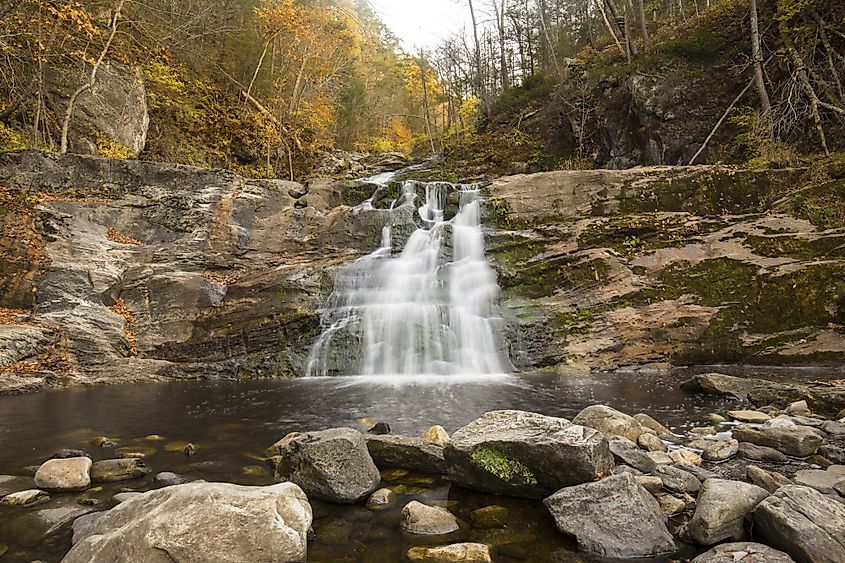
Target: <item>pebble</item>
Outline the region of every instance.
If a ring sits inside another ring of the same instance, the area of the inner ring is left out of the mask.
[[[374,492],[368,499],[365,506],[370,510],[379,511],[388,509],[395,499],[395,494],[389,489],[383,488]]]

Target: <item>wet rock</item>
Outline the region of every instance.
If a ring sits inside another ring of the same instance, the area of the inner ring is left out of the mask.
[[[648,454],[644,452],[633,442],[627,438],[619,436],[614,436],[608,442],[609,448],[612,454],[618,459],[644,473],[650,473],[658,465]]]
[[[770,494],[765,489],[749,483],[719,479],[710,479],[705,481],[698,496],[696,510],[689,526],[690,535],[701,545],[711,545],[728,539],[741,540],[745,535],[744,521],[747,515],[751,513],[758,504]]]
[[[810,487],[824,494],[837,494],[835,487],[840,483],[845,483],[845,475],[827,471],[810,469],[798,471],[795,475],[793,481],[797,485]]]
[[[760,446],[771,447],[787,455],[798,457],[806,457],[817,452],[823,442],[822,438],[811,428],[792,425],[794,426],[774,426],[766,428],[754,428],[746,426],[740,426],[733,430],[733,437],[741,442],[747,442]]]
[[[685,501],[671,494],[665,493],[659,493],[654,495],[654,496],[657,501],[662,513],[667,516],[679,514],[685,511],[687,505]]]
[[[702,462],[701,456],[696,453],[686,449],[680,448],[670,452],[669,455],[673,463],[677,464],[682,463],[689,463],[693,465],[700,466]]]
[[[759,411],[747,410],[737,410],[733,411],[729,411],[728,415],[733,419],[745,423],[754,423],[761,424],[771,420],[772,417],[765,413]]]
[[[693,559],[690,563],[794,563],[793,559],[783,552],[771,548],[763,544],[747,542],[738,542],[722,544]]]
[[[80,506],[71,501],[67,500],[51,507],[33,511],[13,519],[9,524],[8,531],[17,544],[24,547],[32,547],[65,529],[77,518],[90,512],[91,508]]]
[[[448,510],[438,507],[426,505],[416,501],[412,501],[403,507],[401,528],[404,533],[414,536],[439,536],[446,535],[459,531],[459,526],[457,520]]]
[[[707,415],[707,420],[712,424],[717,425],[726,422],[727,420],[725,417],[717,413],[711,413]]]
[[[38,489],[31,489],[10,494],[1,498],[0,501],[0,505],[7,506],[32,506],[49,501],[50,497],[47,493]]]
[[[75,519],[72,525],[72,544],[74,545],[78,543],[89,534],[91,529],[100,518],[105,515],[105,512],[96,512],[81,516]]]
[[[33,483],[32,478],[4,475],[0,475],[0,498],[10,494],[27,490],[32,488]]]
[[[580,550],[604,557],[621,559],[655,557],[675,552],[675,543],[666,526],[666,520],[657,501],[627,473],[605,478],[600,481],[564,488],[544,500],[560,531],[565,534],[576,538]]]
[[[391,430],[390,426],[385,422],[379,421],[367,431],[368,434],[377,435],[385,435],[390,434]]]
[[[703,450],[702,457],[705,460],[715,462],[724,461],[736,455],[739,450],[739,441],[732,439],[724,440],[714,441]]]
[[[788,457],[783,453],[773,448],[764,446],[759,446],[746,442],[740,442],[737,453],[740,458],[756,461],[761,461],[775,463],[785,463]]]
[[[601,433],[596,430],[572,424],[565,419],[518,411],[495,411],[486,414],[454,433],[444,452],[449,475],[456,482],[467,487],[496,494],[539,498],[565,486],[592,481],[598,476],[609,474],[614,465],[607,441]]]
[[[306,562],[307,533],[312,521],[312,511],[304,492],[291,482],[267,487],[246,487],[228,484],[192,483],[153,491],[128,503],[120,504],[96,521],[64,559],[64,563],[88,563],[92,561],[178,561],[188,563],[211,561],[226,562]]]
[[[90,470],[91,482],[98,483],[116,482],[141,478],[150,472],[150,469],[139,459],[128,458],[130,459],[116,459],[94,462]]]
[[[473,563],[491,563],[492,560],[489,547],[485,544],[473,543],[462,543],[445,546],[432,548],[424,547],[418,547],[412,548],[407,552],[407,556],[410,561],[416,563],[458,563],[462,562]]]
[[[119,440],[115,438],[111,438],[103,436],[97,437],[91,440],[91,443],[96,446],[102,448],[116,448],[119,444]]]
[[[663,486],[663,482],[658,476],[646,475],[635,475],[635,481],[647,490],[654,495],[662,490]]]
[[[444,447],[449,440],[449,436],[445,429],[442,426],[436,425],[430,428],[423,434],[422,438],[424,442],[433,444]]]
[[[66,459],[80,457],[90,457],[90,455],[85,452],[81,450],[67,449],[62,449],[53,454],[52,459]]]
[[[660,466],[653,471],[653,475],[659,478],[665,488],[681,493],[694,494],[698,492],[702,484],[696,476],[688,472],[673,466]]]
[[[837,563],[842,561],[842,555],[845,551],[845,504],[808,487],[793,485],[784,487],[760,503],[754,515],[755,534],[771,546],[786,552],[798,563]]]
[[[339,428],[316,432],[302,433],[291,437],[281,451],[281,457],[276,469],[277,478],[290,481],[300,486],[306,493],[330,502],[345,504],[355,503],[371,494],[378,488],[380,481],[380,474],[369,453],[363,435],[355,430],[344,428]]]
[[[141,496],[145,493],[139,492],[123,492],[116,494],[112,497],[115,502],[119,504],[133,499],[137,497]]]
[[[434,443],[428,442],[421,438],[392,435],[368,436],[366,438],[367,448],[376,465],[382,468],[400,468],[430,473],[444,474],[447,470],[444,456],[444,448]]]
[[[636,443],[643,430],[641,424],[634,418],[608,406],[600,405],[594,405],[585,408],[572,420],[573,424],[579,425],[598,430],[608,437],[617,436],[622,436]]]
[[[191,457],[195,455],[196,455],[197,449],[197,448],[193,443],[189,443],[184,447],[183,452],[186,456]]]
[[[749,465],[746,470],[748,479],[754,484],[768,491],[769,493],[773,493],[783,486],[795,484],[790,479],[776,472],[772,472],[753,465]]]
[[[395,500],[395,495],[390,489],[384,488],[376,491],[369,497],[366,503],[366,507],[371,510],[379,511],[388,509]]]
[[[668,452],[668,447],[660,438],[655,435],[644,433],[637,439],[637,444],[643,449],[652,452]]]
[[[493,505],[474,510],[471,514],[472,523],[475,528],[503,528],[507,526],[508,511],[505,507],[498,505]]]
[[[644,413],[639,413],[633,417],[642,427],[654,430],[658,436],[669,436],[672,434],[670,430],[649,415]]]
[[[90,487],[91,483],[90,472],[92,465],[91,459],[87,457],[50,460],[40,466],[35,476],[35,483],[38,488],[49,491],[62,492],[81,491]]]
[[[119,458],[126,459],[143,459],[152,456],[156,454],[156,449],[149,446],[128,446],[126,447],[122,447],[115,449],[115,453]]]
[[[182,476],[172,472],[160,472],[155,476],[154,481],[155,484],[161,486],[170,486],[182,484],[186,481]]]

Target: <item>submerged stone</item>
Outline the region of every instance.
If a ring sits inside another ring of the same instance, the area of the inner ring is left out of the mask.
[[[416,563],[491,563],[492,560],[489,547],[484,544],[472,543],[451,544],[453,545],[432,548],[424,547],[418,547],[412,548],[407,552],[407,556],[410,561]]]
[[[458,531],[459,527],[457,520],[448,510],[440,507],[426,505],[413,500],[402,509],[402,517],[401,528],[404,533],[414,536],[439,536],[448,535]]]

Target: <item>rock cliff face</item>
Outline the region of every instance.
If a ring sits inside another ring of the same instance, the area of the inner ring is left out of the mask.
[[[384,210],[361,211],[341,204],[341,194],[328,182],[313,182],[309,188],[292,182],[247,180],[230,173],[180,166],[74,156],[57,157],[28,152],[0,156],[0,183],[8,194],[3,226],[9,248],[3,248],[2,307],[6,307],[0,334],[3,342],[1,388],[27,390],[51,384],[137,381],[191,377],[247,377],[300,375],[319,322],[318,308],[321,291],[331,283],[330,268],[371,250],[386,217]]]
[[[225,171],[131,161],[25,152],[0,156],[0,392],[28,391],[55,385],[193,378],[283,377],[303,375],[309,348],[319,330],[319,308],[332,286],[332,268],[375,249],[386,220],[414,223],[412,216],[389,219],[389,211],[354,206],[373,194],[374,186],[316,179],[305,185],[281,181],[249,180]],[[845,308],[845,225],[840,215],[817,212],[821,201],[842,201],[842,179],[796,191],[806,174],[799,170],[752,172],[715,167],[667,168],[614,171],[559,172],[502,178],[488,186],[488,248],[500,278],[505,304],[513,315],[512,356],[519,366],[541,368],[615,369],[633,366],[725,362],[843,365]]]
[[[845,189],[845,181],[834,180],[803,188],[807,173],[799,170],[743,171],[720,167],[656,167],[617,171],[566,171],[502,178],[489,186],[491,220],[498,226],[489,246],[500,271],[506,303],[521,323],[523,339],[536,367],[567,365],[593,369],[612,369],[650,364],[744,363],[757,364],[843,364],[845,360],[843,277],[845,270],[845,225],[835,203]]]

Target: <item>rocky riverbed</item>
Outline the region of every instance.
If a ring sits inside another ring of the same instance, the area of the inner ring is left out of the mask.
[[[839,562],[845,547],[845,412],[825,417],[804,401],[751,403],[735,400],[720,411],[704,414],[683,428],[669,428],[646,412],[626,414],[603,404],[587,406],[570,419],[512,410],[490,411],[450,434],[438,425],[417,436],[391,434],[389,422],[361,421],[372,428],[301,429],[281,437],[230,481],[215,475],[203,445],[173,441],[160,434],[128,442],[119,437],[86,438],[85,450],[61,449],[49,460],[0,479],[0,557],[9,561],[86,561],[132,557],[152,561],[164,555],[175,561],[552,561],[630,559],[716,561]],[[749,381],[719,374],[698,374],[682,384],[690,393],[733,393],[729,386]],[[205,471],[215,483],[196,478]],[[170,452],[171,458],[156,456],[155,451]],[[158,465],[170,458],[172,467]]]

